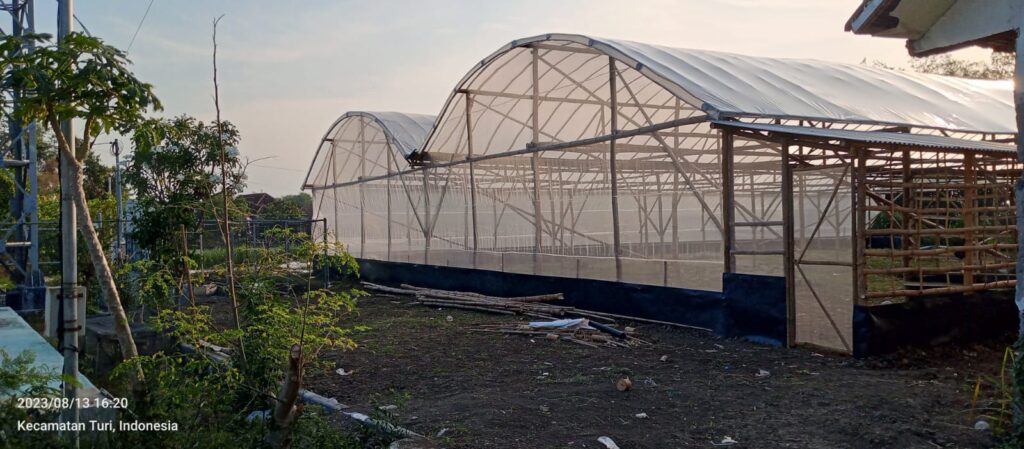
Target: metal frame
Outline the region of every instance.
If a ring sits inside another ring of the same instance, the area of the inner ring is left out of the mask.
[[[42,286],[44,281],[40,267],[39,252],[38,178],[37,159],[37,125],[33,122],[24,127],[12,117],[7,117],[10,142],[0,152],[0,168],[11,172],[15,185],[14,197],[8,207],[13,219],[12,225],[0,231],[0,264],[11,276],[22,299],[22,307],[33,307],[28,289]],[[9,13],[12,19],[11,36],[35,33],[33,0],[0,0],[0,9]],[[14,91],[3,92],[15,105],[24,93]],[[21,51],[31,52],[34,46],[28,41]],[[0,28],[0,35],[5,32]]]

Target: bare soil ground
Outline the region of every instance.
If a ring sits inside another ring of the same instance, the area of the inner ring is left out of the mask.
[[[352,375],[322,372],[306,384],[309,389],[352,406],[394,405],[401,425],[432,438],[442,448],[603,448],[597,437],[609,436],[623,449],[656,448],[713,448],[727,437],[739,442],[731,447],[784,448],[981,448],[997,443],[989,431],[975,431],[970,413],[972,392],[977,375],[997,376],[1002,358],[1001,345],[910,352],[885,358],[863,360],[765,346],[716,337],[707,333],[652,325],[637,325],[642,337],[656,344],[638,349],[595,348],[522,336],[469,332],[470,326],[518,319],[513,317],[409,305],[409,299],[374,295],[359,302],[359,315],[348,324],[370,327],[354,335],[358,349],[326,355]],[[614,383],[627,374],[633,381],[633,390],[620,393]],[[771,374],[759,377],[760,369]]]

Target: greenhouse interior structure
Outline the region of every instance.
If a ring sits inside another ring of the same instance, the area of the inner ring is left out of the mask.
[[[720,327],[753,325],[764,338],[786,345],[806,344],[846,353],[864,353],[867,342],[884,334],[874,313],[926,300],[977,304],[980,297],[1012,298],[1017,241],[1013,184],[1021,172],[1012,142],[1016,134],[1011,82],[967,80],[852,64],[749,56],[554,33],[513,41],[485,58],[458,81],[437,117],[398,113],[349,112],[337,120],[323,138],[303,186],[313,194],[316,218],[326,218],[328,232],[363,263],[386,265],[392,273],[429,267],[441,277],[518,275],[557,282],[591,282],[654,291],[675,312],[666,314],[646,305],[634,312],[731,333]],[[723,311],[714,318],[687,310],[689,298],[711,298]],[[630,296],[600,299],[595,305],[630,312]],[[743,308],[760,294],[773,298],[766,308]]]

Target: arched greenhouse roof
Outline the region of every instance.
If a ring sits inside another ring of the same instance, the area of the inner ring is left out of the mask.
[[[456,95],[472,91],[470,87],[495,79],[495,72],[504,72],[510,80],[506,90],[522,89],[526,85],[517,79],[529,71],[529,59],[508,56],[517,49],[536,48],[543,52],[575,52],[609,57],[637,72],[669,93],[707,114],[710,119],[741,118],[769,118],[847,123],[882,126],[902,126],[974,133],[1017,133],[1011,81],[972,80],[852,64],[803,59],[766,58],[711,51],[685,49],[574,34],[547,34],[512,41],[478,63],[458,84],[449,98],[444,110],[453,112]],[[562,76],[583,80],[580,84],[602,77],[604,68],[590,64],[587,59],[564,57],[554,62],[553,66]],[[424,151],[433,151],[435,136],[436,128],[425,144]],[[445,120],[443,111],[440,127]]]
[[[334,181],[328,178],[328,157],[337,154],[335,150],[348,151],[354,150],[358,146],[381,153],[380,149],[385,149],[395,156],[392,169],[408,168],[404,160],[420,148],[431,129],[435,120],[434,116],[422,114],[395,112],[350,111],[339,117],[330,127],[321,140],[303,185],[305,188],[321,186]],[[352,173],[343,173],[345,161],[336,161],[339,167],[330,169],[332,177],[365,176],[371,174],[380,174],[374,168],[383,168],[387,171],[387,162],[379,160],[383,157],[379,153],[376,158],[365,154],[353,160],[375,160],[378,167],[371,167],[372,173],[355,173],[350,165],[347,169]],[[373,128],[367,132],[366,127]]]

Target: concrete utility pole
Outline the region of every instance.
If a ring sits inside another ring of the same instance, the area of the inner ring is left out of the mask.
[[[77,289],[77,231],[76,208],[73,194],[74,188],[72,175],[76,169],[74,161],[68,160],[68,156],[60,152],[61,229],[61,257],[62,273],[61,298],[63,313],[63,323],[61,349],[64,355],[63,374],[65,378],[78,379],[78,333],[81,327],[78,314],[76,293]],[[62,42],[73,30],[73,0],[58,0],[58,43]],[[69,153],[74,155],[75,145],[75,137],[73,123],[70,119],[61,123],[61,132],[66,137]],[[66,422],[79,422],[79,410],[73,400],[72,407],[65,410],[61,419]],[[73,383],[64,382],[64,396],[70,399],[77,398],[77,389]],[[74,436],[74,443],[77,448],[79,441],[77,431]]]

